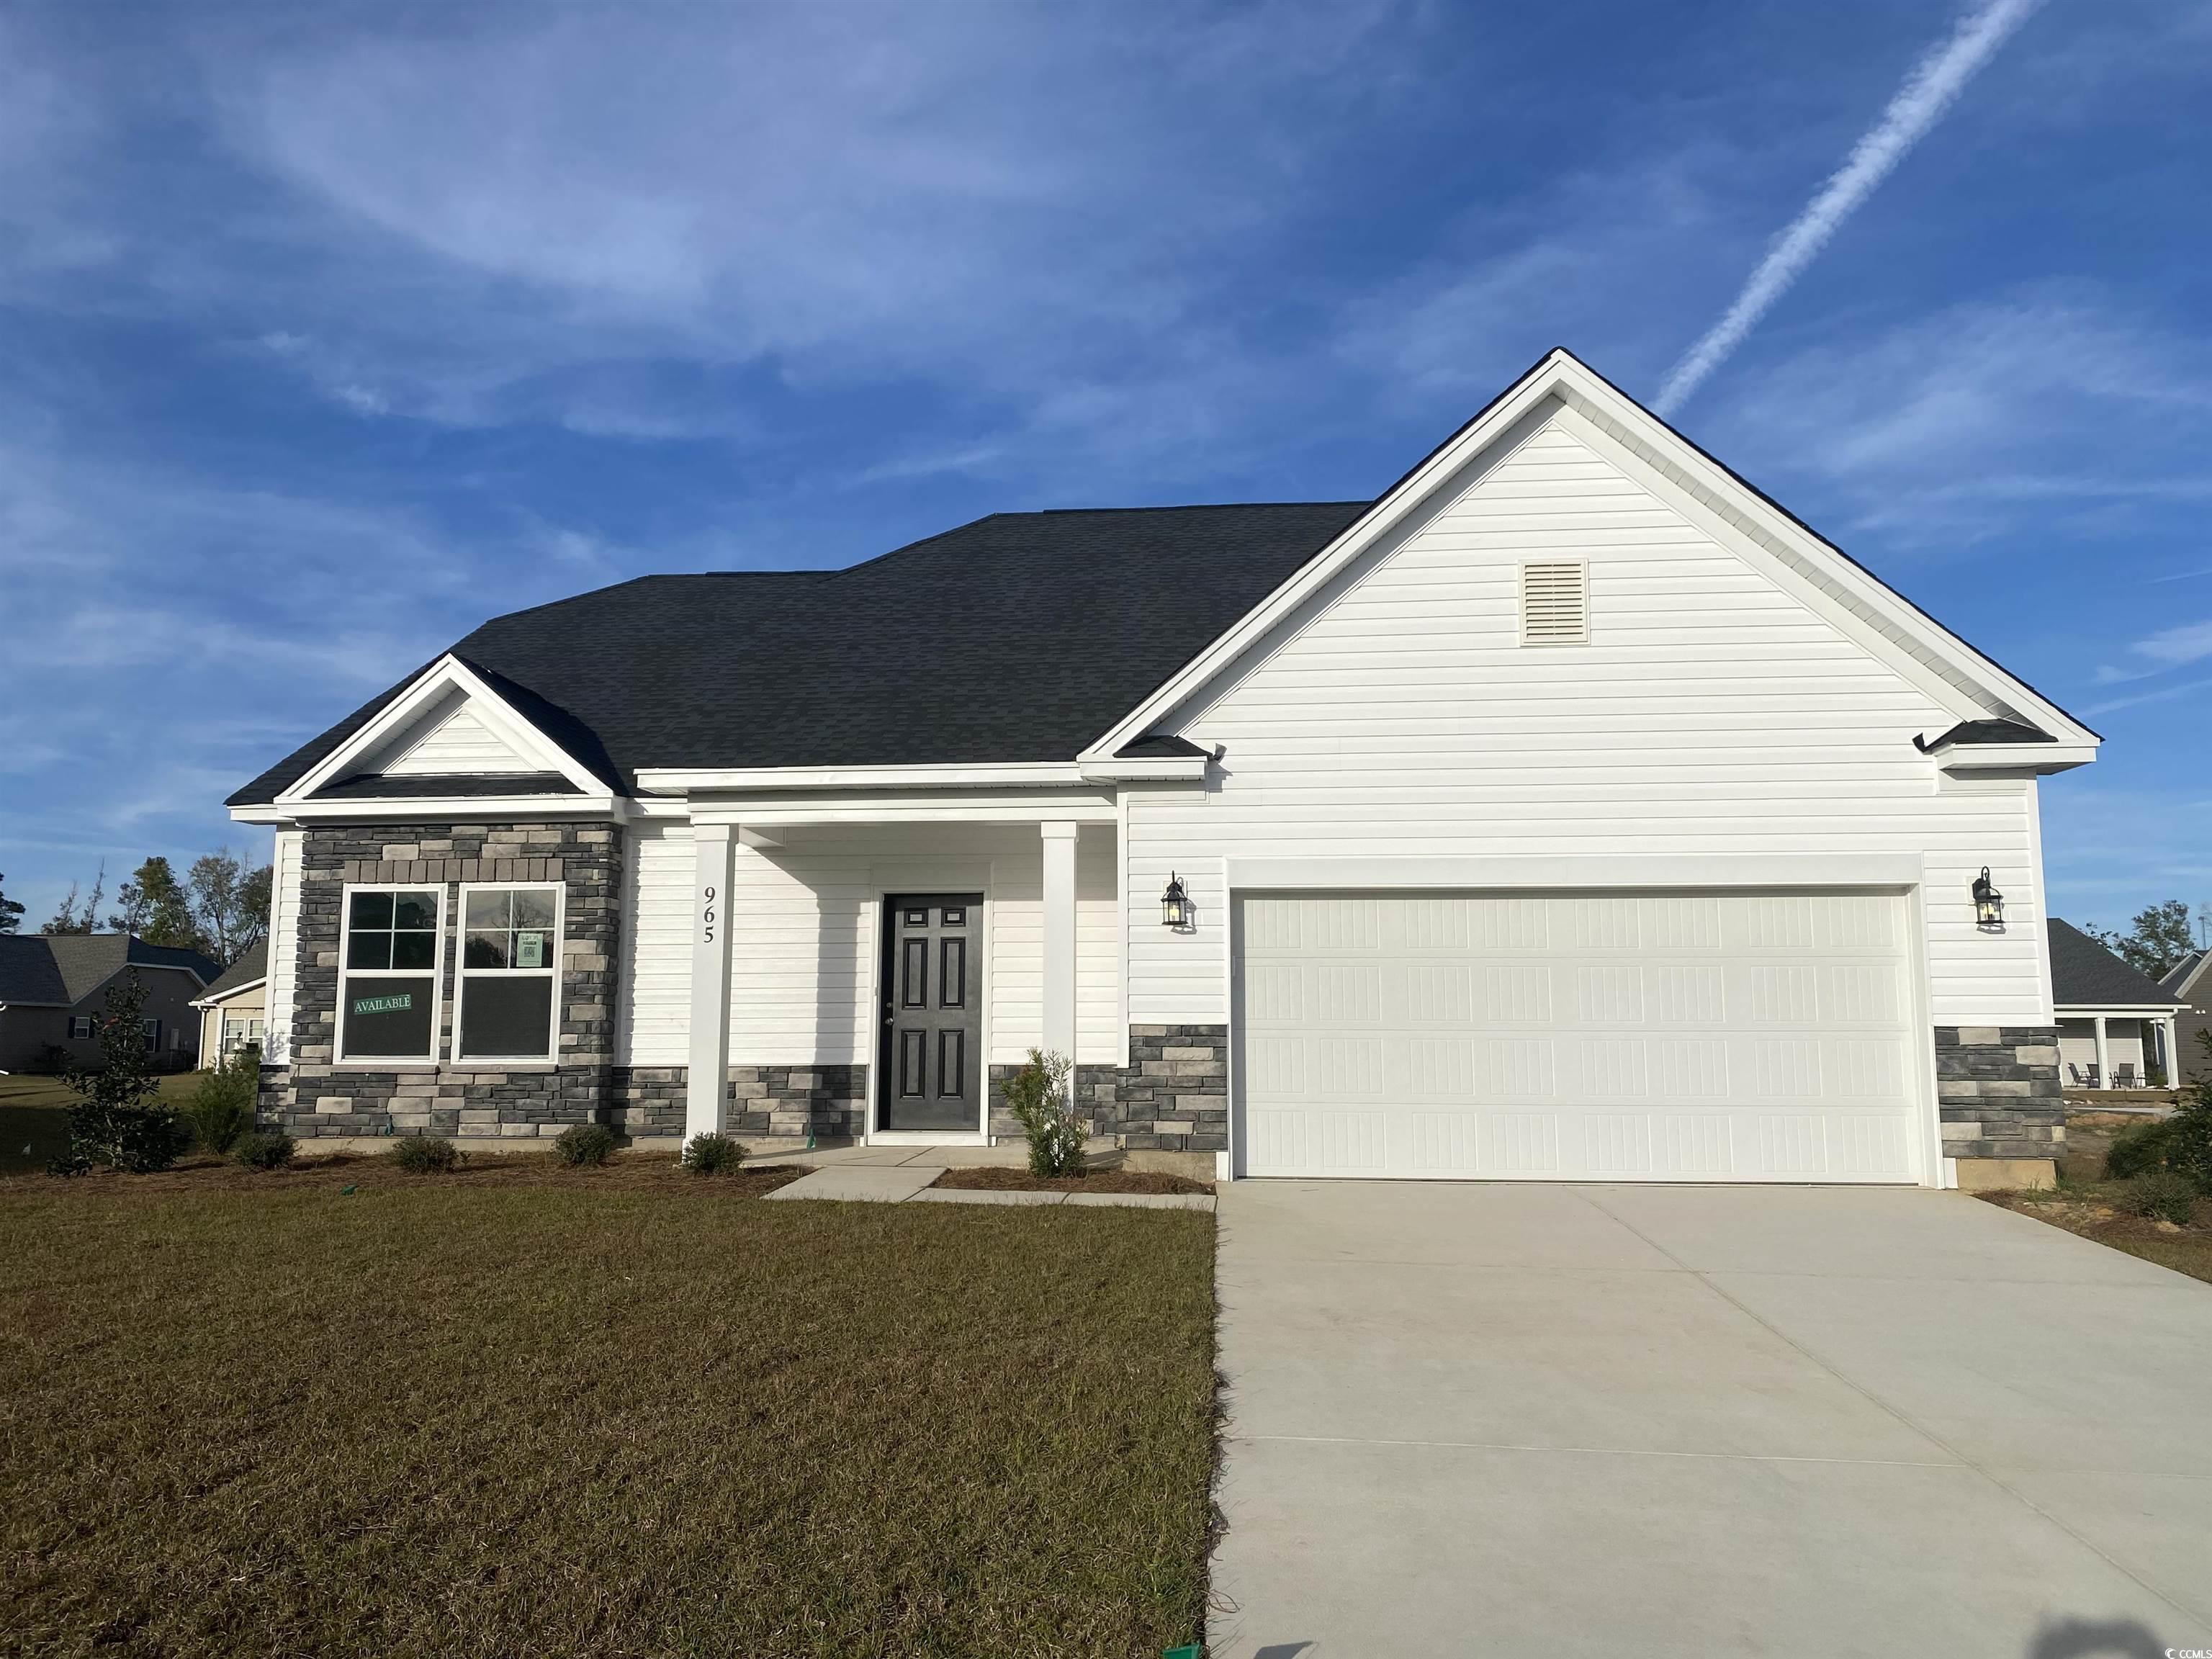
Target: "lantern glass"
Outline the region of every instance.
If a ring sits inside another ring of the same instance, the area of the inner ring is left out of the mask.
[[[1170,881],[1164,892],[1162,899],[1164,925],[1172,928],[1181,928],[1188,925],[1189,901],[1186,891],[1177,877],[1171,872]]]
[[[1978,927],[1987,929],[2001,928],[2003,924],[2002,910],[2003,896],[1991,881],[1990,867],[1984,866],[1972,885],[1972,894]]]

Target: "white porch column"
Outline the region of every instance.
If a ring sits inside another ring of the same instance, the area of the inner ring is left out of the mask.
[[[2107,1017],[2100,1013],[2094,1018],[2098,1085],[2101,1090],[2114,1087],[2110,1063],[2107,1028]]]
[[[2178,1016],[2169,1015],[2162,1023],[2164,1054],[2164,1066],[2168,1087],[2179,1091],[2183,1085],[2183,1074],[2178,1038]]]
[[[695,824],[695,888],[693,902],[692,979],[684,1137],[721,1132],[729,1051],[730,945],[730,895],[735,826],[726,824]]]
[[[1065,820],[1041,823],[1042,863],[1042,1044],[1046,1052],[1075,1058],[1077,1012],[1076,859],[1079,823]]]

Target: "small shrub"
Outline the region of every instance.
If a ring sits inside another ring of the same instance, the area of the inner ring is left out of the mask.
[[[1045,1178],[1082,1175],[1085,1127],[1070,1107],[1068,1084],[1073,1065],[1066,1056],[1030,1049],[1029,1061],[1001,1086],[1007,1108],[1023,1127],[1029,1145],[1029,1165],[1031,1175]]]
[[[617,1137],[606,1127],[595,1123],[573,1126],[556,1137],[553,1144],[553,1152],[560,1163],[571,1167],[598,1167],[605,1164],[618,1145]]]
[[[229,1155],[234,1162],[245,1168],[266,1170],[280,1168],[290,1162],[297,1150],[297,1142],[289,1133],[254,1131],[240,1134],[231,1147]]]
[[[2118,1181],[2130,1178],[2165,1168],[2167,1143],[2171,1135],[2171,1121],[2157,1120],[2130,1126],[2115,1135],[2106,1156],[2106,1177]]]
[[[259,1079],[259,1053],[251,1046],[238,1049],[203,1076],[183,1113],[200,1146],[217,1154],[227,1153],[252,1125]]]
[[[726,1134],[702,1132],[685,1143],[681,1158],[682,1167],[697,1176],[733,1172],[740,1167],[744,1154],[743,1146]]]
[[[2181,1171],[2166,1170],[2139,1175],[2128,1182],[2118,1195],[2119,1206],[2132,1214],[2166,1220],[2179,1225],[2187,1224],[2194,1216],[2197,1196],[2197,1184]]]
[[[447,1139],[431,1137],[411,1136],[398,1139],[387,1156],[396,1167],[410,1174],[447,1173],[456,1169],[465,1157]]]
[[[69,1109],[70,1152],[49,1166],[58,1175],[82,1174],[97,1162],[131,1173],[149,1173],[170,1168],[190,1144],[191,1133],[173,1109],[158,1102],[157,1085],[148,1068],[141,1019],[146,993],[135,968],[106,992],[103,1013],[94,1018],[101,1062],[96,1068],[71,1065],[64,1080],[79,1102]]]

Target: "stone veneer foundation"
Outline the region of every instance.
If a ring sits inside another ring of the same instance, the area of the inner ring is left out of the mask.
[[[2055,1180],[2055,1161],[2065,1150],[2065,1115],[2056,1027],[1936,1027],[1935,1032],[1940,1127],[1942,1155],[1960,1160],[1961,1185],[2015,1184],[2022,1178]]]
[[[600,822],[311,828],[304,834],[289,1065],[264,1067],[258,1105],[259,1119],[302,1139],[406,1133],[472,1137],[538,1137],[600,1119],[611,1079],[622,848],[619,830]],[[444,963],[439,1018],[439,1053],[451,1053],[458,884],[477,882],[560,883],[566,890],[556,1062],[506,1067],[466,1063],[398,1068],[339,1065],[334,1059],[343,895],[347,884],[442,887],[446,894]]]
[[[724,1121],[729,1133],[745,1136],[858,1138],[866,1132],[867,1066],[841,1063],[810,1066],[730,1066],[726,1086]],[[630,1138],[681,1136],[684,1129],[688,1066],[613,1067],[605,1121]]]
[[[1074,1081],[1074,1103],[1090,1114],[1092,1133],[1125,1149],[1202,1152],[1223,1152],[1228,1147],[1227,1026],[1205,1025],[1131,1025],[1129,1065],[1126,1067],[1094,1065],[1079,1066]],[[996,1064],[990,1068],[992,1134],[1018,1139],[1022,1130],[1001,1103],[1003,1085],[1019,1067]]]

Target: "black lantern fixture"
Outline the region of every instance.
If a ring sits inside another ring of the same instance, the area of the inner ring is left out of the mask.
[[[1985,931],[2002,931],[2003,927],[2003,896],[1993,884],[1989,866],[1984,866],[1972,888],[1978,927]]]
[[[1172,871],[1170,879],[1162,896],[1163,924],[1168,927],[1180,929],[1190,925],[1190,900],[1179,878]]]

